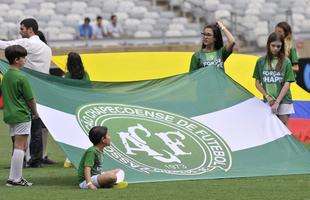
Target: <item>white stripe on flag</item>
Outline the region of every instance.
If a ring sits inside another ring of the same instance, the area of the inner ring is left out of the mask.
[[[203,124],[212,129],[224,139],[232,151],[236,151],[262,145],[275,140],[291,133],[283,124],[278,118],[277,116],[271,113],[271,108],[267,105],[255,97],[241,103],[231,107],[218,111],[211,113],[193,117],[191,118]]]
[[[268,106],[255,97],[236,105],[216,112],[193,117],[191,118],[205,125],[215,131],[228,145],[232,151],[237,151],[261,145],[271,142],[284,136],[290,134],[289,130],[280,122],[276,115],[273,115],[269,106]],[[70,114],[47,107],[48,106],[38,105],[38,109],[41,117],[47,127],[55,140],[69,145],[85,149],[92,145],[87,136],[80,127],[76,119],[75,115]]]
[[[92,145],[87,136],[80,127],[74,115],[70,114],[50,108],[49,107],[38,104],[37,103],[38,111],[40,114],[40,116],[47,128],[48,128],[54,139],[58,142],[64,143],[75,147],[86,149]]]

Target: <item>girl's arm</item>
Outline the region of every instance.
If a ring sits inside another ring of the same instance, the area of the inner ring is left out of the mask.
[[[217,21],[217,23],[219,27],[224,33],[227,39],[226,49],[228,50],[232,50],[233,47],[235,43],[235,39],[234,37],[229,30],[225,27],[223,23],[219,21]]]
[[[290,87],[290,82],[285,82],[285,83],[280,92],[280,93],[275,101],[272,106],[272,112],[275,113],[276,113],[280,103],[286,94]]]
[[[299,62],[299,58],[296,48],[292,47],[294,48],[291,48],[289,54],[289,58],[292,64],[292,68],[293,72],[297,73],[299,71],[299,67],[298,62]]]
[[[295,73],[299,72],[299,65],[297,64],[293,64],[292,67],[292,69]]]
[[[255,85],[256,87],[263,96],[265,97],[271,107],[274,103],[274,101],[273,97],[268,94],[264,89],[260,83],[260,81],[258,80],[256,80]]]

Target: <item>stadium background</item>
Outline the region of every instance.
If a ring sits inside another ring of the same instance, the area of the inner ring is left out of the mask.
[[[274,0],[270,1],[260,0],[238,0],[234,1],[224,0],[100,0],[84,1],[80,0],[0,0],[0,38],[6,40],[15,39],[19,37],[18,23],[25,17],[33,17],[37,19],[41,30],[45,35],[49,44],[53,50],[53,55],[64,55],[71,51],[75,51],[79,53],[122,52],[152,52],[157,51],[172,52],[177,51],[192,52],[199,49],[201,28],[207,23],[211,23],[220,20],[229,28],[238,41],[234,52],[261,55],[264,51],[267,35],[273,31],[276,24],[281,21],[287,21],[292,27],[295,44],[301,58],[309,58],[310,44],[310,0],[299,0],[295,1],[289,0]],[[119,38],[111,38],[78,40],[78,26],[83,23],[83,19],[88,16],[91,20],[91,24],[95,24],[97,15],[103,16],[103,25],[109,23],[111,14],[117,14],[118,22],[123,28],[126,34]],[[305,88],[303,72],[303,66],[309,62],[302,62],[301,73],[298,77],[298,84]],[[0,55],[3,59],[3,54]]]
[[[186,1],[180,0],[134,0],[130,1],[108,0],[77,1],[65,0],[0,0],[0,17],[1,29],[0,38],[8,40],[17,38],[20,19],[27,17],[34,17],[38,20],[40,28],[46,35],[54,55],[64,55],[71,51],[75,51],[79,53],[122,52],[180,52],[192,52],[200,49],[200,35],[201,27],[207,22],[212,22],[216,19],[222,20],[237,38],[237,45],[236,52],[250,54],[259,55],[263,54],[267,35],[272,32],[275,24],[280,21],[287,21],[292,25],[295,43],[301,58],[309,58],[310,46],[310,0],[286,0],[282,1],[278,0],[271,1],[257,0],[239,0],[235,1],[223,0],[190,0]],[[116,39],[106,38],[99,40],[87,40],[82,41],[77,39],[77,26],[81,24],[84,17],[89,16],[94,23],[96,15],[102,15],[107,21],[112,13],[117,14],[127,34],[125,37]],[[254,188],[255,179],[242,182],[243,187],[253,186],[252,192],[258,187],[257,199],[265,198],[259,192],[263,187],[273,180],[268,178],[265,182],[259,179],[260,185]],[[286,185],[291,188],[295,186],[291,178],[275,179],[274,185],[287,181]],[[301,187],[308,186],[307,176],[298,176],[295,181]],[[285,190],[280,190],[277,195],[290,199],[290,188]],[[269,189],[269,197],[276,197],[275,191],[280,188]],[[48,181],[42,188],[35,188],[44,195]],[[226,190],[232,192],[236,190],[239,183],[233,182],[237,186]],[[7,195],[16,197],[17,193],[5,191]],[[244,199],[251,199],[252,195],[244,195]],[[58,174],[58,170],[53,168],[49,171]],[[1,128],[2,135],[7,136],[5,131]],[[75,181],[71,178],[67,183],[71,184]],[[219,183],[213,182],[206,182],[213,184],[224,184],[220,181]],[[176,185],[172,191],[176,191],[179,185]],[[227,184],[231,185],[232,180],[228,180]],[[305,191],[303,199],[308,197]],[[210,195],[216,198],[215,192]],[[166,184],[162,189],[170,187]],[[42,175],[47,175],[41,169]],[[1,52],[0,57],[3,58],[3,52]],[[61,193],[54,195],[59,197]],[[129,192],[125,194],[130,196]]]

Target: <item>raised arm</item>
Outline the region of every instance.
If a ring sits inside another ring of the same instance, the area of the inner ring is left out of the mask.
[[[231,33],[224,25],[221,21],[217,21],[217,23],[219,27],[223,32],[225,35],[225,36],[227,39],[226,49],[228,50],[232,50],[233,47],[235,43],[235,39],[233,35]]]
[[[26,38],[23,38],[14,40],[8,41],[6,41],[0,40],[0,50],[4,50],[6,47],[14,45],[20,45],[27,49],[27,48],[29,45],[28,40],[30,39]]]

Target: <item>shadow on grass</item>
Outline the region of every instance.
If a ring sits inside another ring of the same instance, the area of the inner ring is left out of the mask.
[[[25,177],[29,182],[33,182],[34,183],[34,187],[40,186],[44,187],[48,186],[49,187],[60,187],[58,186],[64,187],[68,187],[77,188],[78,186],[77,170],[74,168],[64,168],[63,169],[62,164],[57,164],[53,165],[44,165],[43,167],[39,168],[24,168],[23,171],[23,177]],[[5,183],[9,174],[9,166],[5,165],[0,165],[0,172],[1,176],[0,183],[0,187],[4,186],[5,188]],[[3,185],[1,183],[2,181]]]
[[[34,186],[58,186],[67,187],[78,188],[78,183],[77,178],[76,176],[68,175],[67,176],[57,177],[53,176],[49,177],[45,177],[33,178],[30,180],[34,182]]]

